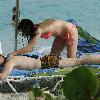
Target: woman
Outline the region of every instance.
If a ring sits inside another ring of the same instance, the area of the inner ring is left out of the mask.
[[[55,36],[54,42],[53,42],[51,50],[51,54],[57,55],[61,55],[60,54],[66,45],[67,47],[67,57],[70,58],[75,58],[76,56],[78,41],[78,33],[77,29],[75,25],[69,22],[67,22],[63,20],[47,19],[45,20],[41,23],[37,25],[34,25],[32,21],[28,19],[22,19],[20,23],[19,22],[18,30],[22,32],[22,36],[26,36],[26,37],[30,38],[29,41],[28,45],[25,47],[10,54],[10,57],[16,55],[23,54],[29,52],[31,52],[33,49],[39,37],[47,39],[51,37],[51,36]]]
[[[26,69],[31,70],[35,68],[43,68],[56,67],[60,67],[58,68],[64,67],[62,68],[77,66],[77,65],[92,64],[100,64],[100,55],[95,55],[95,54],[93,55],[86,55],[81,58],[73,58],[61,59],[60,57],[53,55],[47,55],[39,59],[35,59],[30,57],[22,56],[14,56],[9,59],[4,65],[4,67],[2,73],[0,73],[0,80],[5,80],[12,70],[13,68]]]

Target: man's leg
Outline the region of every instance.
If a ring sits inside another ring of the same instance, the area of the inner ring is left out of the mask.
[[[100,54],[96,55],[97,54],[89,54],[91,55],[86,55],[81,58],[81,64],[100,64]]]
[[[100,54],[96,55],[97,54],[89,54],[91,55],[86,55],[80,58],[69,58],[65,59],[67,58],[60,60],[59,61],[59,67],[71,67],[79,65],[92,64],[100,64]]]

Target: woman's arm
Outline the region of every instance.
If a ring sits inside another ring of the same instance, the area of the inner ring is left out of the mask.
[[[23,48],[11,53],[10,56],[10,57],[16,55],[22,54],[30,52],[32,52],[33,49],[36,43],[40,36],[40,35],[39,31],[36,31],[36,35],[37,34],[35,37],[31,39],[27,46]]]

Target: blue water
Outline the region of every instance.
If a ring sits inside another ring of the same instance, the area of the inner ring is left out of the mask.
[[[24,18],[28,18],[30,19],[35,23],[37,23],[42,21],[45,19],[50,18],[63,19],[65,20],[70,18],[75,19],[78,23],[80,25],[86,30],[93,36],[100,40],[100,0],[19,0],[20,2],[20,19]],[[2,43],[3,54],[5,54],[5,55],[14,50],[14,33],[15,31],[13,26],[12,25],[11,16],[12,18],[12,9],[16,4],[16,0],[0,0],[0,40]],[[40,39],[36,45],[37,48],[41,46],[42,47],[38,49],[39,51],[44,50],[44,48],[48,47],[49,48],[51,46],[53,39],[46,40]],[[18,42],[18,48],[19,48],[23,47],[19,44],[21,43],[19,39]],[[47,46],[44,46],[45,45]]]

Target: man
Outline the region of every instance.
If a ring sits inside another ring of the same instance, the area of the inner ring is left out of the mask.
[[[59,68],[64,67],[62,68],[77,66],[77,65],[92,64],[100,64],[100,55],[98,54],[99,55],[91,54],[93,55],[89,54],[91,55],[86,55],[81,58],[71,58],[61,59],[60,57],[53,55],[47,55],[39,59],[35,59],[30,57],[22,56],[14,56],[12,57],[7,61],[6,62],[4,65],[4,67],[2,73],[0,73],[0,78],[1,80],[5,80],[12,70],[13,68],[26,69],[31,69],[31,70],[35,68],[44,68],[59,67]],[[2,58],[1,56],[0,59]]]

